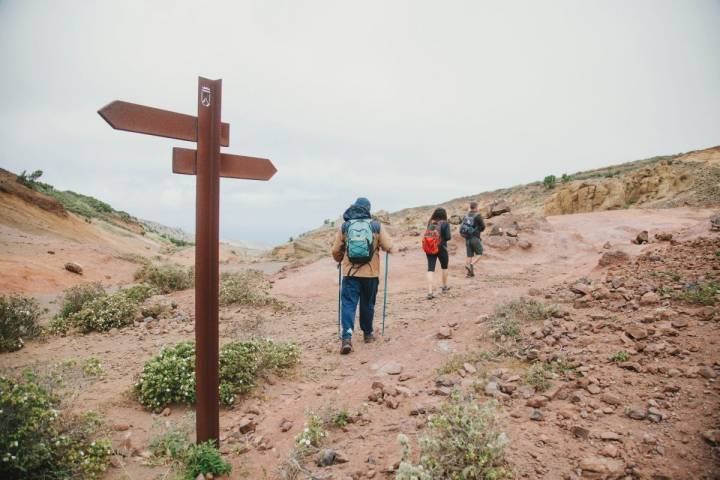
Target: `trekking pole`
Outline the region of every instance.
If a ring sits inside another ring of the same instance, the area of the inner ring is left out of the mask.
[[[341,311],[342,309],[341,297],[342,285],[342,276],[341,278],[342,272],[341,265],[342,264],[338,263],[338,283],[339,287],[338,302],[338,334],[340,339],[342,339]]]
[[[386,316],[387,294],[387,285],[389,266],[389,254],[386,250],[385,260],[384,293],[383,309],[382,328],[382,334],[384,337],[385,323]]]

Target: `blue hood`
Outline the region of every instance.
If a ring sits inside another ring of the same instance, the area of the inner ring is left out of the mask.
[[[345,221],[359,219],[367,219],[371,218],[371,214],[369,208],[355,204],[350,206],[343,214],[343,220]]]

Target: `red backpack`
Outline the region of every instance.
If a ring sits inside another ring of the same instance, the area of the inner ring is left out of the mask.
[[[427,225],[427,226],[422,239],[422,248],[425,253],[433,255],[437,255],[439,251],[441,240],[441,224],[433,221]]]

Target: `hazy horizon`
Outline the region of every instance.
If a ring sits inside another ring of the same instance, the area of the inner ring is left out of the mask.
[[[720,121],[720,1],[493,2],[366,2],[361,5],[336,2],[216,2],[210,7],[189,2],[0,1],[0,57],[4,66],[0,84],[6,93],[0,112],[1,167],[14,171],[42,169],[49,184],[97,197],[135,216],[194,232],[195,202],[194,177],[171,174],[171,148],[190,143],[111,130],[95,111],[115,98],[194,115],[197,77],[223,78],[223,120],[231,124],[229,152],[271,158],[279,172],[269,183],[224,179],[221,183],[221,239],[277,244],[336,217],[358,196],[370,197],[374,210],[397,210],[540,180],[546,175],[568,173],[650,157],[717,146]]]

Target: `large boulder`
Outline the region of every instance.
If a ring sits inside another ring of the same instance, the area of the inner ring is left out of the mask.
[[[491,203],[490,207],[488,209],[488,218],[489,218],[507,213],[511,211],[510,207],[506,201],[501,199],[502,200],[497,200]]]
[[[84,274],[83,273],[83,266],[76,262],[67,262],[64,267],[67,271],[80,275]]]

